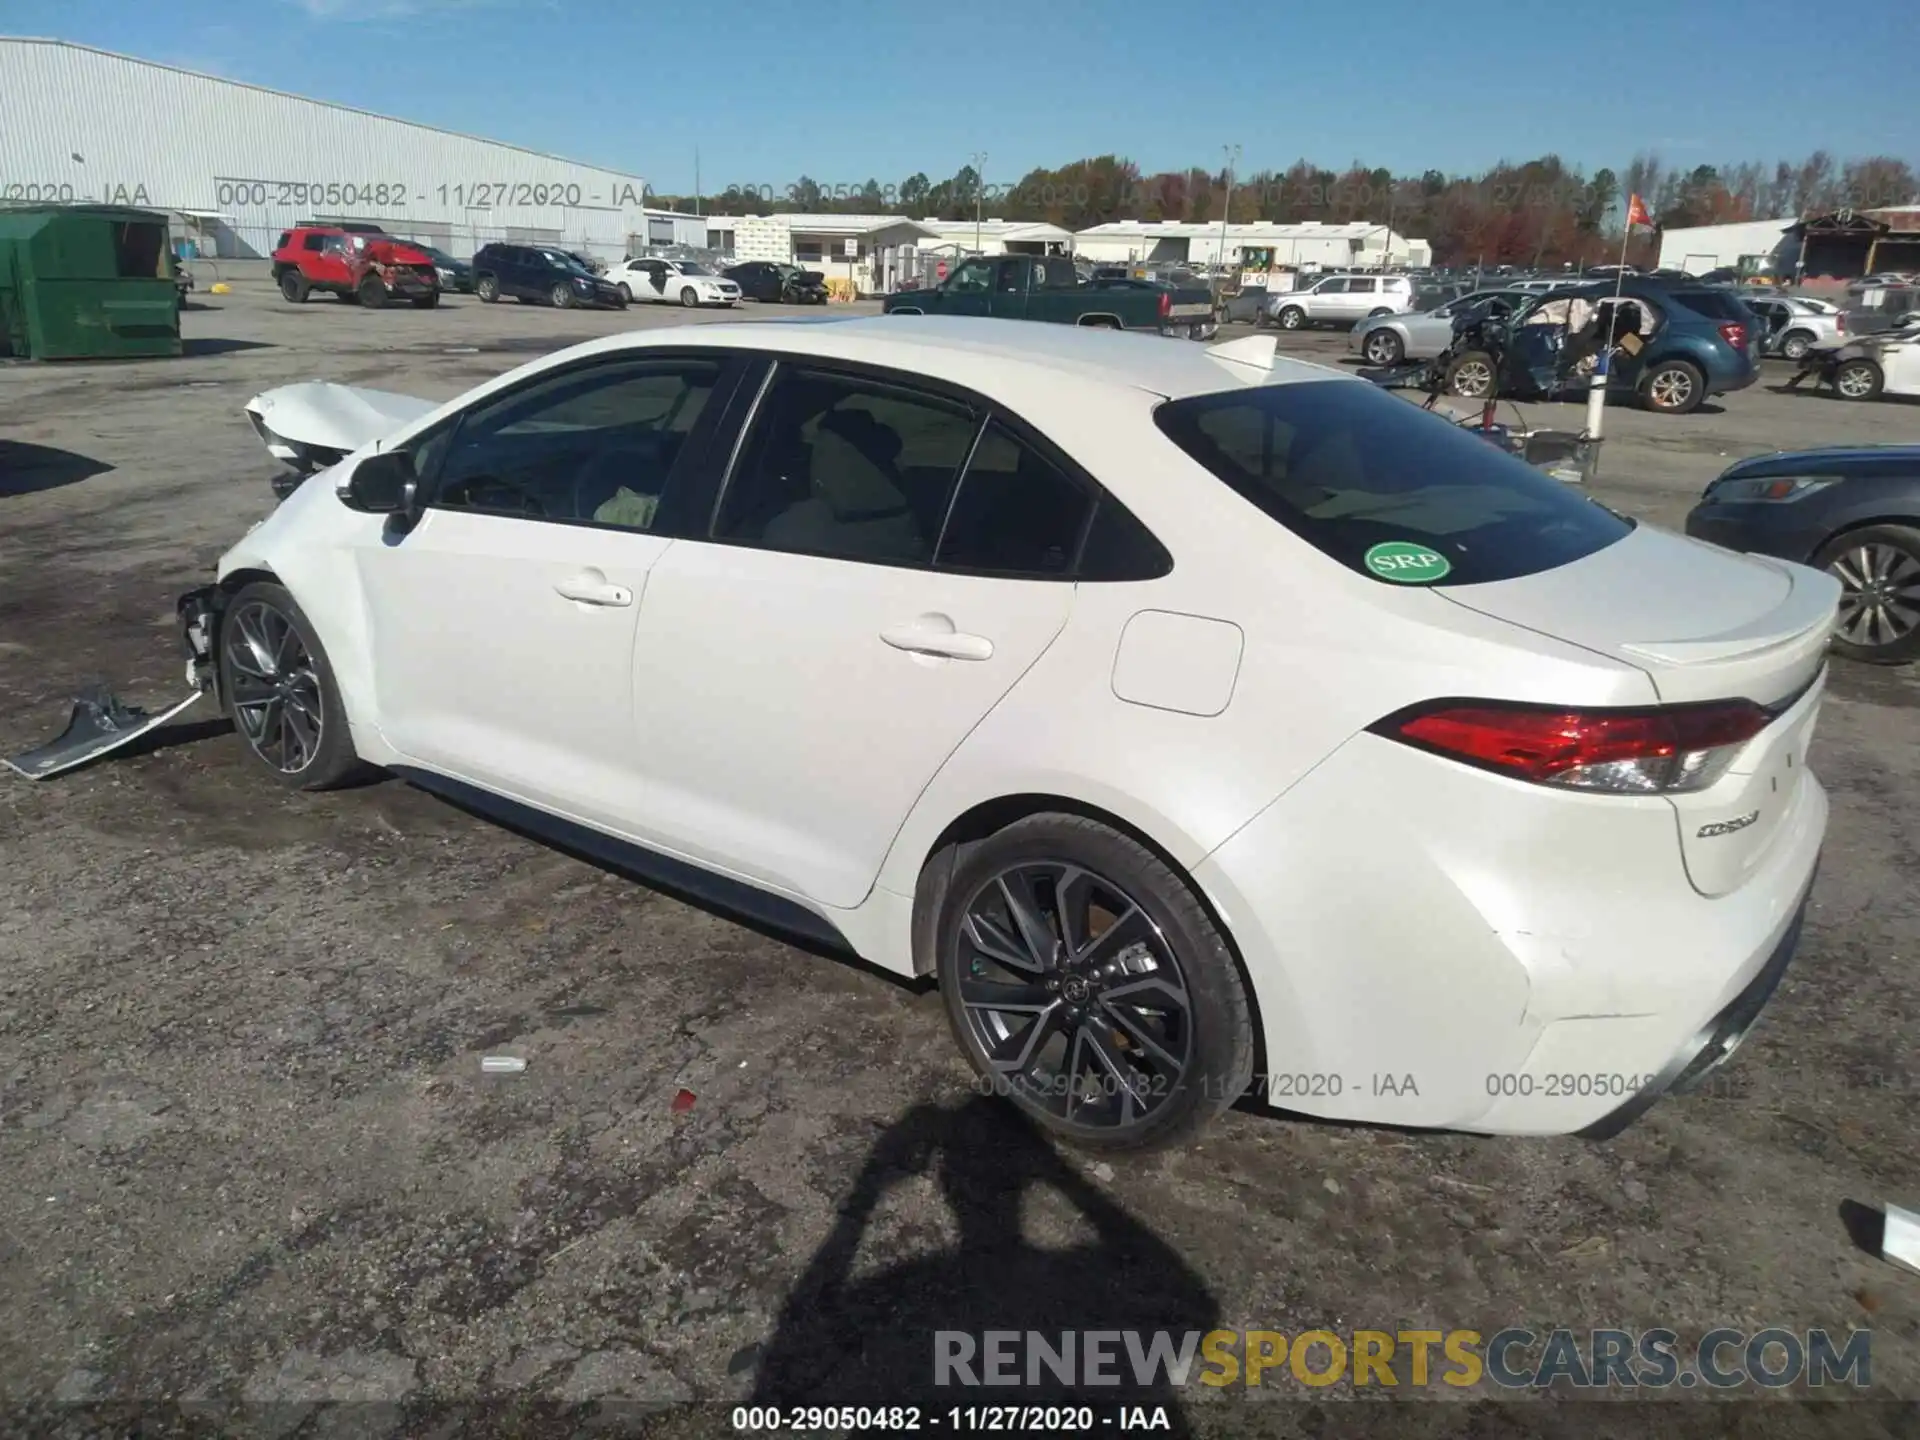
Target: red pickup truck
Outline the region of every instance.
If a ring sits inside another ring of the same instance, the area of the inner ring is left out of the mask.
[[[274,279],[286,301],[302,304],[312,293],[323,292],[376,309],[393,299],[407,299],[417,308],[434,308],[441,294],[433,258],[408,244],[381,234],[330,226],[301,226],[281,234],[271,257]]]

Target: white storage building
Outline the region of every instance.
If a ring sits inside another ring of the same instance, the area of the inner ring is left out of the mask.
[[[737,261],[764,260],[795,264],[821,271],[830,280],[850,281],[860,293],[882,293],[895,288],[899,277],[907,272],[919,250],[939,244],[940,236],[926,225],[899,216],[877,215],[780,213],[764,216],[711,216],[706,219],[709,248],[733,255]]]
[[[667,223],[703,241],[706,226],[697,216],[665,221],[647,211],[642,177],[58,40],[0,38],[0,199],[132,204],[173,213],[204,254],[243,257],[266,255],[282,230],[305,220],[370,222],[464,255],[491,239],[543,242],[613,256],[645,248]]]
[[[1794,216],[1781,219],[1678,228],[1661,232],[1658,266],[1700,275],[1719,268],[1737,266],[1744,257],[1759,256],[1774,260],[1788,238],[1788,233],[1798,222]]]
[[[1234,265],[1253,259],[1244,252],[1260,251],[1271,266],[1321,268],[1368,268],[1394,264],[1424,266],[1433,263],[1428,241],[1404,237],[1382,224],[1305,222],[1290,224],[1250,223],[1226,225],[1223,262],[1223,226],[1219,223],[1114,221],[1078,232],[1074,239],[1075,253],[1089,260],[1112,263],[1151,261]]]

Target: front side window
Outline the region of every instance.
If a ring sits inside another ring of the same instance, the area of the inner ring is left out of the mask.
[[[316,233],[309,233],[302,238],[302,249],[309,252],[321,252],[326,246],[326,242],[329,237]]]
[[[940,542],[937,565],[948,568],[1044,578],[1066,577],[1072,570],[1094,510],[1094,497],[1084,486],[1016,436],[997,420],[983,432],[966,470]]]
[[[768,549],[893,564],[930,562],[957,476],[973,444],[979,419],[969,407],[945,398],[867,378],[782,367],[762,400],[723,496],[712,532],[716,538],[754,544]]]
[[[992,288],[994,273],[994,261],[977,259],[965,262],[956,270],[950,284],[950,288],[959,292],[986,293]]]
[[[1262,512],[1347,568],[1369,574],[1365,556],[1377,545],[1410,544],[1438,551],[1450,564],[1444,583],[1466,585],[1514,578],[1566,565],[1613,543],[1631,531],[1633,525],[1487,441],[1370,384],[1333,380],[1260,386],[1169,402],[1155,410],[1156,424],[1176,446]]]
[[[1314,287],[1313,293],[1319,295],[1341,294],[1346,293],[1348,282],[1343,278],[1334,278],[1323,281]]]
[[[482,403],[462,418],[431,483],[434,508],[649,530],[675,465],[721,374],[719,360],[680,357],[614,361],[560,374]]]

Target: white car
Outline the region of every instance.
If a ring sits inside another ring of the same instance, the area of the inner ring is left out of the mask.
[[[1414,281],[1403,275],[1340,275],[1322,278],[1304,289],[1279,293],[1268,298],[1266,316],[1281,328],[1291,330],[1326,324],[1353,324],[1372,317],[1411,311],[1414,303]]]
[[[1635,525],[1448,422],[1344,373],[1275,356],[1272,336],[1203,349],[1118,333],[977,318],[901,316],[820,324],[767,322],[627,331],[538,359],[366,441],[292,494],[218,561],[217,582],[181,598],[193,675],[215,689],[263,772],[290,788],[326,789],[368,764],[900,973],[938,977],[954,1033],[981,1080],[1065,1139],[1120,1150],[1180,1140],[1247,1091],[1310,1116],[1492,1133],[1611,1133],[1664,1092],[1696,1083],[1749,1029],[1793,951],[1828,812],[1807,761],[1840,587],[1829,575]]]
[[[691,308],[710,305],[731,306],[738,304],[742,297],[738,283],[714,273],[698,261],[645,258],[629,258],[609,267],[604,278],[618,286],[627,301],[668,301]]]
[[[1843,399],[1862,401],[1888,396],[1920,397],[1920,311],[1885,330],[1849,339],[1841,338],[1817,345],[1805,352],[1801,360]]]

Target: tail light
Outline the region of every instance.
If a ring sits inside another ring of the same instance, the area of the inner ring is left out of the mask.
[[[1171,299],[1170,292],[1163,290],[1160,294],[1158,302],[1158,312],[1161,319],[1169,318],[1171,310]]]
[[[1735,350],[1745,350],[1747,342],[1747,326],[1741,322],[1722,322],[1718,327],[1720,333],[1728,345]]]
[[[1847,327],[1844,312],[1837,312],[1834,317],[1836,334],[1845,334]]]
[[[1445,757],[1525,781],[1591,792],[1644,795],[1690,792],[1708,788],[1723,775],[1743,746],[1772,722],[1774,714],[1749,700],[1631,710],[1574,710],[1486,701],[1444,701],[1389,717],[1371,728],[1377,733]]]

